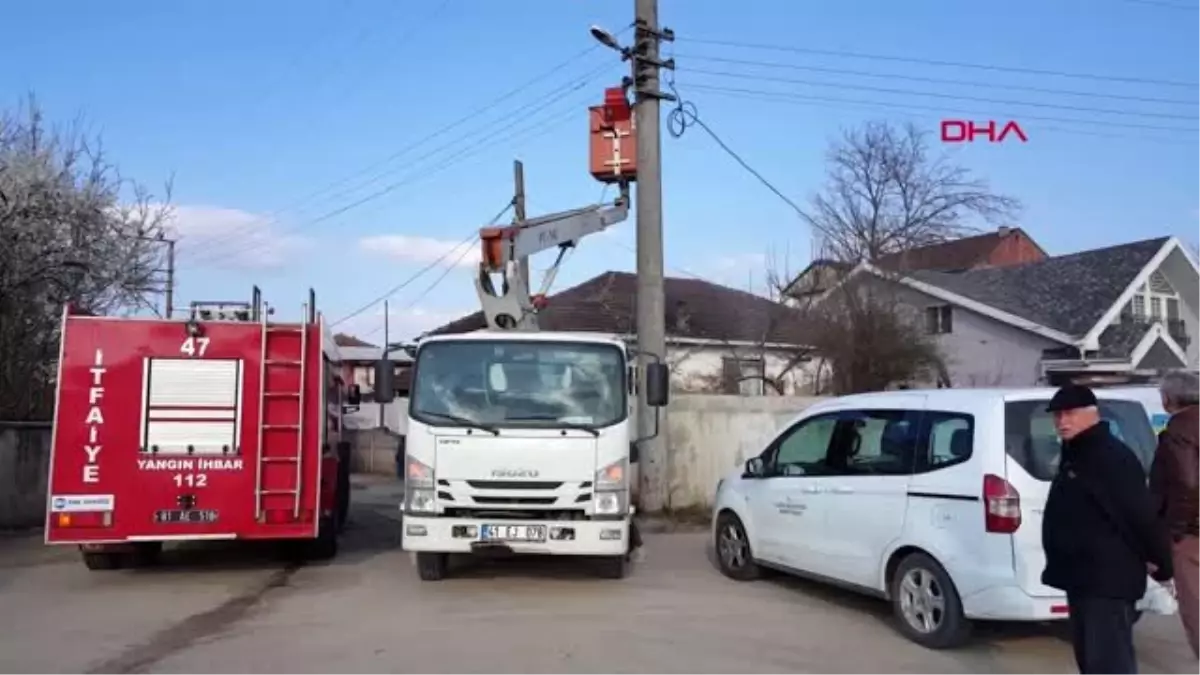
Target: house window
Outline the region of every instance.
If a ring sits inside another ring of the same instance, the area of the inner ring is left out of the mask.
[[[952,332],[953,324],[953,320],[952,307],[948,305],[926,307],[926,330],[928,334],[948,334]]]
[[[727,394],[747,396],[764,396],[765,365],[763,359],[743,359],[725,358],[723,362],[723,393]]]
[[[1145,301],[1145,296],[1139,293],[1133,296],[1131,303],[1131,310],[1132,316],[1136,319],[1142,319],[1146,316]]]
[[[1163,315],[1162,299],[1161,297],[1152,295],[1150,298],[1150,314],[1153,319],[1161,319]]]

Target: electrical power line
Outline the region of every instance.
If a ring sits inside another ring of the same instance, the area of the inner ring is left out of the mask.
[[[892,55],[875,54],[842,50],[835,50],[808,48],[785,45],[740,42],[736,41],[695,38],[680,36],[675,41],[717,46],[808,54],[868,60],[899,62],[941,67],[946,67],[1047,76],[1088,80],[1131,83],[1186,88],[1195,90],[1200,84],[1196,82],[1186,82],[1140,77],[1134,77],[1044,69],[1040,69],[932,59]]]
[[[454,253],[464,246],[468,246],[478,238],[479,233],[475,232],[458,244],[402,282],[390,288],[380,295],[349,314],[330,324],[331,328],[341,324],[360,315],[393,296],[415,281],[427,272],[445,261]],[[512,200],[489,221],[489,225],[495,225],[513,206]]]
[[[736,65],[866,77],[890,80],[901,80],[933,84],[1007,90],[1046,94],[1137,102],[1195,107],[1200,104],[1200,100],[1169,99],[1143,96],[1083,91],[956,79],[929,77],[872,71],[816,66],[783,62],[728,58],[693,54],[678,54],[677,58],[689,61],[703,61]]]
[[[690,82],[685,86],[690,90],[700,90],[721,94],[755,98],[759,100],[774,100],[780,102],[793,102],[813,104],[844,104],[894,110],[905,108],[944,114],[949,113],[979,115],[980,111],[967,109],[881,101],[812,96],[783,92],[716,86]],[[1030,120],[1071,124],[1083,124],[1105,127],[1181,133],[1196,133],[1196,129],[1146,124],[1045,116],[1010,112],[988,113],[1020,120]],[[1191,139],[1139,136],[1146,140],[1167,140],[1194,145],[1195,141]],[[1095,135],[1087,130],[1071,128],[1056,128],[1055,131],[1066,133],[1081,133],[1085,135]]]
[[[679,138],[685,133],[687,128],[693,124],[699,127],[727,154],[749,173],[795,211],[807,223],[808,219],[804,212],[791,198],[787,196],[762,174],[750,165],[740,154],[735,151],[710,127],[700,118],[694,105],[678,94],[672,75],[667,85],[676,96],[676,105],[668,113],[668,132],[674,137]]]
[[[889,94],[894,94],[999,105],[1014,105],[1099,114],[1117,115],[1176,120],[1196,120],[1195,114],[1185,115],[1090,107],[1030,101],[998,99],[937,92],[844,83],[834,83],[792,78],[709,70],[700,68],[676,68],[681,72],[688,72],[717,77],[782,83]]]
[[[461,265],[463,261],[472,249],[471,245],[464,246],[462,251],[442,272],[434,281],[419,294],[415,297],[405,306],[405,310],[409,310],[413,308],[439,285],[450,273]],[[364,338],[371,337],[385,328],[386,324],[382,324],[361,336]],[[477,237],[468,241],[473,245],[478,238]]]
[[[277,209],[267,216],[267,222],[274,223],[282,213],[297,208],[350,183],[361,176],[371,173],[391,163],[415,149],[483,115],[500,104],[514,97],[599,49],[601,45],[594,45],[569,57],[563,61],[493,99],[456,120],[403,147],[384,158],[296,201]],[[222,243],[211,241],[199,248],[191,251],[191,256]],[[588,71],[582,78],[592,78],[596,73],[606,71],[610,65],[607,61],[605,67]],[[550,95],[565,87],[569,88],[578,83],[579,78],[551,91]],[[505,117],[520,113],[529,107],[525,106],[505,115]],[[378,180],[377,176],[368,181],[368,184]],[[359,185],[351,190],[360,189],[364,185]]]
[[[413,163],[418,163],[472,136],[489,132],[493,140],[464,147],[447,157],[442,158],[442,162],[431,168],[420,168],[377,190],[283,231],[278,235],[291,234],[332,219],[362,205],[380,198],[398,189],[428,177],[495,145],[498,137],[505,132],[537,115],[561,100],[560,98],[546,102],[534,102],[539,107],[530,113],[521,115],[508,124],[496,129],[485,127],[442,145],[416,159]],[[545,133],[568,119],[565,115],[575,115],[587,101],[572,101],[570,106],[547,118],[535,121],[533,125],[520,129],[507,138],[500,137],[498,141],[513,140],[533,132]],[[194,255],[188,262],[197,265],[213,261],[219,257],[219,241],[214,251],[211,241],[209,246],[202,254]],[[258,250],[272,242],[268,239],[249,246],[249,250]],[[573,85],[572,90],[579,90],[591,80],[583,80]],[[605,66],[606,71],[614,66]]]

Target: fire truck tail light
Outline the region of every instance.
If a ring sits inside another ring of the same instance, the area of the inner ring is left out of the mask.
[[[111,527],[114,514],[110,511],[84,512],[64,512],[56,514],[56,523],[58,527],[75,529],[88,528]]]

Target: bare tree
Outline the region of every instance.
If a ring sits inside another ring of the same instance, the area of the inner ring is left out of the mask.
[[[14,113],[0,113],[0,354],[0,419],[46,419],[51,412],[61,310],[68,301],[92,313],[129,312],[154,306],[151,300],[160,290],[163,248],[155,243],[171,213],[138,185],[124,181],[106,159],[99,142],[85,138],[77,130],[50,129],[32,96]]]
[[[873,122],[845,133],[827,152],[828,176],[824,189],[811,199],[810,209],[802,214],[817,240],[813,257],[827,264],[809,272],[836,281],[833,288],[822,293],[797,293],[794,275],[774,264],[767,277],[779,296],[803,316],[808,340],[818,364],[816,376],[828,375],[828,393],[840,394],[883,389],[916,381],[935,381],[948,387],[951,383],[935,337],[926,333],[925,316],[906,306],[899,287],[887,281],[902,269],[882,269],[883,279],[866,274],[836,286],[859,262],[876,262],[885,256],[961,237],[975,231],[975,223],[1009,223],[1021,210],[1018,200],[991,192],[986,182],[949,158],[930,149],[926,134],[911,124],[899,129],[886,122]]]
[[[957,238],[974,231],[970,221],[976,218],[988,223],[1002,223],[1016,216],[1021,206],[1016,199],[991,193],[986,182],[973,176],[969,170],[951,161],[947,155],[930,152],[926,133],[911,124],[899,129],[886,122],[872,122],[859,129],[847,131],[827,152],[828,180],[823,192],[811,198],[811,209],[802,217],[822,241],[822,247],[831,258],[842,262],[874,261],[887,254]]]

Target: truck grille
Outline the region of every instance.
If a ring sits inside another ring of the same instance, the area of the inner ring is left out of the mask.
[[[488,490],[555,490],[562,486],[564,482],[538,481],[483,480],[467,480],[467,485],[475,489]]]

